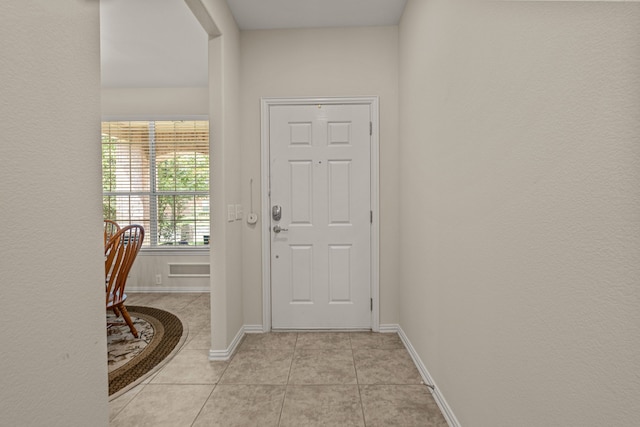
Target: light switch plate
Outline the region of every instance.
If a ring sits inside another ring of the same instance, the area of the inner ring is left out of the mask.
[[[241,220],[243,217],[243,208],[241,204],[236,204],[235,207],[235,219],[237,220]]]
[[[235,221],[236,213],[235,205],[228,205],[227,208],[227,221],[230,222]]]

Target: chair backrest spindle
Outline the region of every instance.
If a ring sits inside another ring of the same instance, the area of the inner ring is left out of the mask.
[[[139,225],[130,225],[122,228],[108,240],[105,250],[105,263],[106,299],[107,305],[119,302],[123,297],[128,274],[142,245],[144,238],[144,228]]]
[[[105,219],[104,222],[104,245],[106,246],[108,242],[120,229],[121,228],[117,222],[111,220]]]

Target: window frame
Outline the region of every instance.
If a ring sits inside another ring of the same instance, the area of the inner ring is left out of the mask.
[[[168,116],[148,115],[103,115],[100,123],[112,121],[132,121],[130,122],[142,121],[209,121],[209,159],[211,159],[211,122],[208,115],[172,115]],[[196,245],[178,246],[174,245],[162,246],[142,246],[138,255],[145,256],[152,256],[156,255],[171,256],[200,256],[209,254],[211,245]],[[212,197],[211,190],[212,189],[211,182],[209,182],[209,211],[210,231],[211,229],[211,201]],[[211,172],[211,160],[208,167]],[[155,192],[157,195],[157,188]]]

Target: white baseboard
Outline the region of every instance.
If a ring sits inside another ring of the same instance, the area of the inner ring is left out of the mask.
[[[437,386],[426,367],[411,344],[411,342],[400,326],[398,324],[398,334],[403,343],[417,367],[424,382],[433,386],[431,393],[450,427],[461,427],[456,416]]]
[[[397,333],[400,328],[398,324],[380,324],[379,327],[379,332],[382,333]]]
[[[401,340],[402,341],[414,362],[425,384],[432,386],[434,389],[429,388],[433,396],[445,419],[450,427],[461,427],[451,408],[435,383],[433,379],[407,336],[399,325],[385,325],[385,332],[397,332]],[[383,325],[381,325],[381,333],[382,329]]]
[[[415,364],[425,384],[432,386],[434,388],[428,387],[432,394],[445,419],[450,427],[462,427],[442,394],[407,336],[399,324],[380,324],[379,329],[379,333],[397,333]],[[229,360],[237,348],[245,334],[252,333],[264,333],[263,325],[243,325],[240,329],[227,349],[223,350],[209,350],[209,360],[224,361]]]
[[[241,341],[245,334],[245,328],[243,325],[239,330],[227,349],[223,350],[216,350],[210,349],[209,354],[209,361],[225,361],[229,360],[234,353]]]
[[[225,361],[230,359],[233,355],[245,334],[249,334],[264,333],[263,325],[243,325],[240,329],[227,349],[223,350],[214,350],[210,349],[209,354],[209,360],[214,361]]]

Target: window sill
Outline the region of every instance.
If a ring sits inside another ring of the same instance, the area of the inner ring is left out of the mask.
[[[198,247],[192,246],[182,246],[180,247],[167,247],[145,248],[141,248],[139,255],[142,256],[208,256],[210,252],[210,248],[207,246],[202,246]]]

